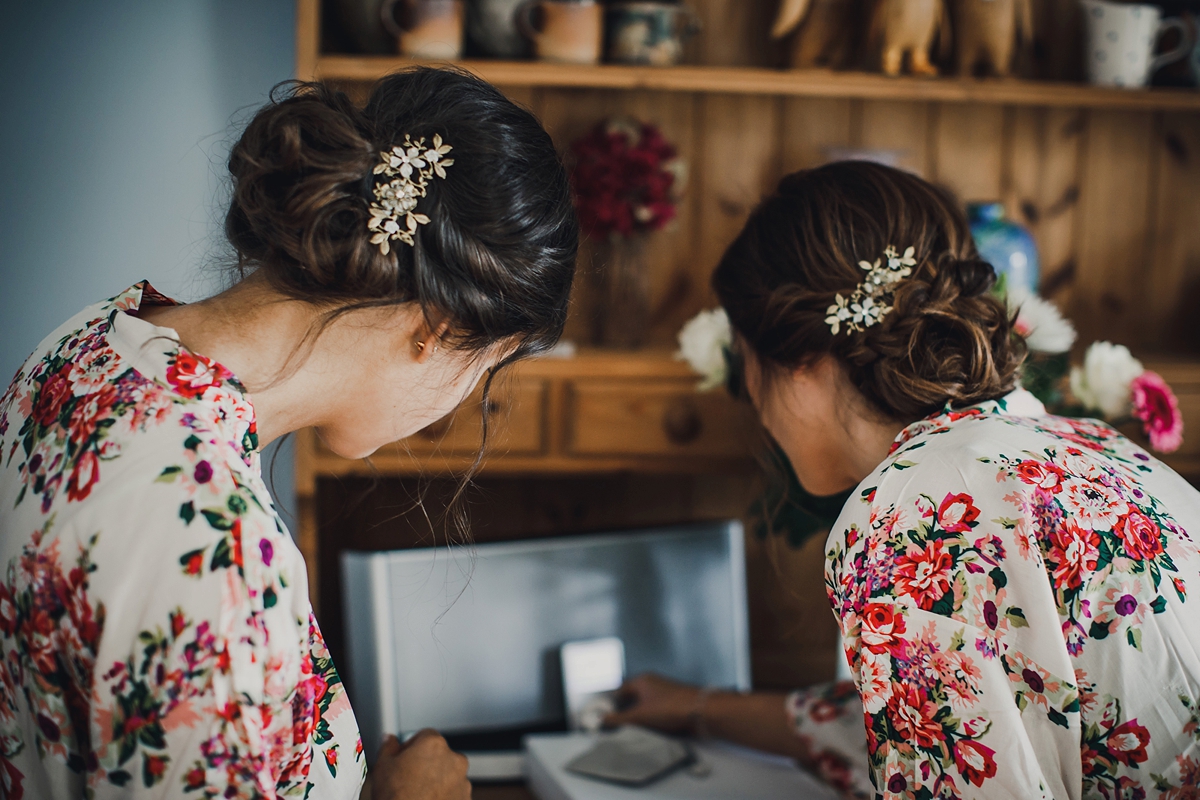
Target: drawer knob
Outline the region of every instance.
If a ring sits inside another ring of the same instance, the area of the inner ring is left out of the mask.
[[[694,404],[689,399],[679,398],[671,402],[665,410],[662,423],[665,434],[670,442],[677,445],[687,445],[697,440],[703,429],[703,421]]]

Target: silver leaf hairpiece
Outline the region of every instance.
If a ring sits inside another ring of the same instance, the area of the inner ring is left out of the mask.
[[[417,201],[426,196],[428,183],[435,176],[446,179],[445,169],[453,165],[455,160],[444,157],[454,148],[444,143],[440,135],[433,135],[431,146],[427,146],[424,136],[414,141],[406,133],[404,143],[380,154],[381,160],[374,168],[373,173],[393,180],[376,182],[373,189],[375,200],[370,207],[371,216],[367,226],[373,233],[370,242],[379,246],[382,254],[390,253],[390,240],[398,240],[412,246],[418,225],[429,224],[430,217],[416,212]]]
[[[885,250],[883,259],[877,259],[872,263],[860,260],[859,265],[867,274],[848,299],[839,294],[835,295],[835,304],[828,306],[826,321],[835,337],[844,327],[848,332],[859,332],[880,322],[893,308],[888,303],[894,291],[894,285],[912,273],[912,268],[916,265],[915,248],[910,246],[900,255],[894,246],[890,245]]]

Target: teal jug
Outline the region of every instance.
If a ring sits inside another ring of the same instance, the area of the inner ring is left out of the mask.
[[[1003,275],[1008,286],[1022,286],[1033,292],[1037,291],[1040,267],[1037,246],[1031,234],[1023,226],[1006,218],[1003,204],[998,202],[968,204],[968,216],[972,235],[981,257],[992,265],[999,277]]]

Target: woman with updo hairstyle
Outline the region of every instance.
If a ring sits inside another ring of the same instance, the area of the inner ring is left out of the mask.
[[[534,117],[484,82],[454,70],[412,69],[380,80],[362,109],[327,84],[282,85],[249,123],[229,155],[232,194],[225,226],[240,278],[232,288],[202,302],[181,306],[142,282],[84,310],[46,337],[0,400],[0,792],[6,798],[90,797],[357,798],[367,769],[357,724],[309,604],[305,564],[274,507],[260,473],[259,452],[266,443],[310,425],[330,450],[347,458],[361,458],[446,416],[482,382],[485,394],[501,367],[554,346],[564,327],[579,235],[566,175],[549,137]],[[407,741],[385,740],[372,767],[374,798],[469,798],[465,759],[427,730]]]
[[[787,176],[753,214],[716,269],[712,282],[731,323],[743,391],[805,490],[814,495],[850,494],[827,540],[825,585],[842,634],[852,680],[785,694],[739,694],[684,686],[653,676],[637,677],[624,688],[631,707],[609,720],[717,736],[798,758],[839,788],[858,796],[890,798],[1081,798],[1185,797],[1200,778],[1200,615],[1194,607],[1200,587],[1200,491],[1103,422],[1051,416],[1019,383],[1024,346],[1003,301],[994,295],[995,273],[977,254],[964,216],[951,195],[911,174],[873,163],[841,162]]]

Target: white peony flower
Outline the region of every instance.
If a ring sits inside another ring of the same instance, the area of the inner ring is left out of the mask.
[[[686,323],[678,334],[679,349],[675,358],[688,362],[692,369],[703,377],[698,389],[707,391],[724,384],[727,378],[727,366],[725,352],[732,344],[732,331],[725,309],[720,308],[708,311],[703,311]]]
[[[1030,349],[1042,353],[1066,353],[1075,343],[1075,326],[1069,322],[1052,302],[1020,285],[1014,285],[1008,289],[1008,312],[1016,314],[1016,331],[1022,336]]]
[[[1088,348],[1082,367],[1073,367],[1070,377],[1071,392],[1089,410],[1099,411],[1106,419],[1115,420],[1130,413],[1131,403],[1131,382],[1144,372],[1144,367],[1125,346],[1104,342],[1095,342]]]
[[[1033,351],[1048,353],[1064,353],[1070,350],[1076,340],[1076,331],[1071,323],[1063,317],[1057,306],[1022,286],[1009,286],[1006,299],[1009,311],[1016,314],[1016,330],[1026,341],[1028,348]]]

